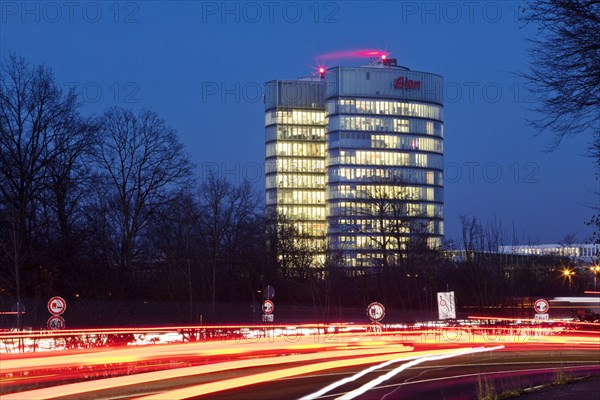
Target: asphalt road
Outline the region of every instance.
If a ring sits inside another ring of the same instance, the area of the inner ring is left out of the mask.
[[[600,362],[597,355],[589,351],[552,351],[527,352],[495,351],[455,357],[445,360],[428,362],[409,368],[358,397],[362,399],[477,399],[478,392],[487,390],[499,393],[545,384],[555,380],[559,370],[572,377],[600,374]],[[334,369],[244,386],[237,389],[223,391],[193,398],[228,399],[256,399],[267,400],[298,399],[311,394],[339,380],[350,377],[375,364],[368,364],[358,366]],[[280,367],[276,364],[265,367],[251,367],[177,378],[173,378],[112,389],[90,392],[76,396],[66,396],[61,399],[126,399],[155,395],[159,398],[168,399],[174,398],[169,391],[184,387],[228,380],[245,376],[276,371]],[[391,371],[400,364],[394,364],[366,374],[358,379],[340,386],[316,399],[333,399],[338,398]],[[285,368],[306,365],[310,363],[285,364]]]
[[[552,331],[540,336],[518,330],[516,335],[500,335],[496,332],[480,333],[459,328],[436,336],[429,331],[416,334],[354,332],[322,336],[281,336],[189,343],[154,345],[5,356],[0,364],[0,396],[3,400],[32,399],[155,399],[196,398],[225,399],[352,399],[472,399],[481,394],[491,395],[546,384],[562,376],[577,377],[600,374],[600,342],[597,331],[574,332],[556,335]]]
[[[484,391],[486,387],[499,393],[549,383],[557,378],[557,371],[564,370],[566,374],[574,377],[600,374],[600,362],[597,355],[589,352],[569,351],[565,352],[549,352],[528,354],[520,352],[498,352],[482,353],[426,363],[408,369],[359,397],[361,399],[475,399],[480,389]],[[368,366],[361,366],[361,368],[348,368],[280,380],[266,384],[261,384],[237,390],[233,390],[210,395],[211,399],[257,399],[272,400],[301,398],[322,388],[333,382],[353,375]],[[395,368],[387,367],[368,374],[358,380],[339,387],[317,399],[336,399]]]

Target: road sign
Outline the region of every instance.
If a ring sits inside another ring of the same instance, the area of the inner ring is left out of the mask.
[[[263,302],[262,309],[263,313],[269,315],[267,314],[272,314],[274,310],[274,303],[270,300],[266,300]]]
[[[262,317],[262,321],[265,322],[274,322],[274,315],[272,314],[263,314]]]
[[[49,312],[54,315],[57,316],[62,314],[66,310],[67,304],[66,306],[66,302],[62,297],[56,296],[50,299],[47,306]]]
[[[534,302],[534,308],[535,312],[540,314],[547,313],[549,309],[549,302],[544,299],[539,299]]]
[[[65,321],[62,317],[57,315],[53,315],[48,319],[47,324],[48,329],[54,330],[58,330],[66,328],[65,327]]]
[[[275,294],[275,290],[272,286],[268,285],[264,288],[263,293],[263,295],[265,299],[271,300],[274,298]]]
[[[367,308],[367,314],[371,320],[371,321],[376,322],[377,322],[383,319],[385,315],[385,308],[381,303],[377,302],[372,302]]]
[[[537,320],[549,320],[549,314],[547,313],[537,313],[539,314],[535,314],[534,319]]]
[[[456,319],[455,300],[454,292],[453,291],[449,292],[437,292],[438,312],[439,318],[440,320],[447,319]]]

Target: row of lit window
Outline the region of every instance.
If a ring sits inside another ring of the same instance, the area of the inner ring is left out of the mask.
[[[320,252],[325,253],[327,249],[327,242],[325,236],[325,231],[319,233],[308,235],[310,237],[296,237],[292,239],[293,248],[298,248],[305,249],[312,253],[313,252]],[[320,258],[318,254],[314,254],[311,256]],[[316,232],[314,228],[312,232]]]
[[[444,137],[444,125],[442,122],[432,121],[421,119],[410,119],[408,122],[408,130],[403,130],[395,133],[401,134],[422,135],[434,136],[442,138]],[[386,117],[380,117],[379,119],[389,122],[377,123],[376,128],[369,127],[364,134],[368,136],[368,132],[384,132],[389,131],[389,133],[393,133],[393,120]],[[330,137],[336,133],[336,128],[341,126],[340,118],[351,118],[349,117],[338,117],[336,116],[331,118],[332,123],[327,126],[328,130],[328,136]],[[360,132],[360,129],[346,129],[356,132],[356,131]],[[392,129],[387,129],[388,126],[392,126]]]
[[[342,254],[339,259],[341,264],[346,267],[351,267],[366,268],[380,266],[382,265],[383,254],[380,252],[371,252],[360,252],[354,253],[354,252]],[[427,238],[427,245],[431,248],[441,248],[441,239],[437,237]],[[352,248],[347,250],[353,250]]]
[[[325,214],[326,210],[324,205],[322,206],[314,206],[292,205],[280,205],[278,208],[278,212],[282,215],[288,218],[296,220],[296,219],[305,220],[316,220],[325,221]]]
[[[383,259],[383,252],[381,242],[380,243],[381,238],[366,236],[368,237],[362,237],[361,243],[334,241],[330,242],[333,249],[346,250],[351,250],[356,253],[346,256],[358,259],[366,259],[370,258],[375,259]],[[385,247],[387,252],[387,256],[391,258],[398,257],[402,255],[390,253],[388,252],[401,251],[405,251],[409,242],[409,237],[404,238],[400,238],[400,241],[396,240],[388,240]],[[439,241],[431,241],[427,238],[428,245],[430,246],[434,243],[439,243]]]
[[[443,235],[443,221],[435,220],[423,220],[418,223],[409,224],[411,223],[398,222],[395,226],[393,221],[385,221],[383,226],[378,221],[366,219],[362,220],[358,219],[345,219],[334,225],[330,225],[329,236],[334,244],[338,237],[345,237],[347,242],[354,243],[358,249],[371,240],[378,243],[390,242],[394,241],[395,235],[406,237],[412,234]],[[408,238],[400,240],[408,240]]]
[[[326,177],[325,174],[310,174],[288,173],[281,173],[276,175],[274,174],[266,176],[266,188],[268,189],[277,187],[282,188],[319,188],[324,189]]]
[[[321,141],[325,140],[325,126],[281,125],[271,125],[266,128],[266,141],[281,140],[300,140]]]
[[[443,108],[437,105],[433,105],[398,101],[370,100],[348,99],[342,99],[338,100],[331,100],[326,103],[327,115],[348,113],[357,114],[377,114],[397,116],[406,116],[427,118],[439,120],[443,120]]]
[[[363,131],[400,132],[408,133],[410,131],[409,120],[405,119],[382,117],[372,117],[350,116],[342,115],[329,118],[328,125],[328,131],[345,130]]]
[[[303,190],[285,189],[281,189],[277,191],[277,196],[279,204],[325,204],[325,190]]]
[[[401,152],[371,151],[359,150],[340,150],[338,157],[335,151],[330,151],[328,159],[328,165],[348,164],[353,165],[371,165],[394,166],[422,167],[427,168],[440,168],[443,164],[443,156],[438,154],[405,153]]]
[[[265,126],[276,124],[312,125],[325,125],[325,112],[323,111],[301,110],[296,109],[292,110],[272,110],[265,113]]]
[[[330,147],[357,148],[391,149],[410,150],[419,150],[443,153],[443,141],[440,139],[400,135],[380,134],[373,134],[358,132],[336,132],[328,137]],[[338,139],[343,141],[343,144],[335,143]]]
[[[326,231],[326,222],[316,222],[298,221],[294,221],[293,224],[294,229],[299,235],[318,236],[324,236]]]
[[[325,157],[325,143],[301,142],[271,142],[266,145],[266,157],[279,156],[309,157]]]
[[[300,172],[311,173],[320,173],[325,174],[325,160],[321,159],[300,159],[278,158],[275,160],[267,160],[265,167],[266,174],[270,174],[276,172],[289,172],[296,173]]]
[[[420,119],[408,119],[408,130],[395,133],[403,134],[426,135],[434,136],[442,138],[444,134],[442,122]],[[383,132],[387,131],[386,126],[393,126],[393,120],[397,120],[395,118],[387,117],[372,117],[382,121],[388,121],[378,124],[376,129],[367,129],[367,131],[374,131]],[[329,119],[333,122],[328,125],[328,135],[333,135],[336,131],[335,127],[339,127],[341,124],[339,120],[341,118],[346,118],[346,116],[333,116]]]
[[[433,187],[411,186],[375,185],[350,185],[338,184],[328,186],[329,199],[367,199],[372,200],[383,199],[383,201],[395,201],[402,200],[441,201],[443,194],[442,188]]]
[[[443,175],[441,171],[436,171],[411,168],[404,168],[400,169],[392,168],[375,168],[353,167],[336,167],[329,168],[328,174],[330,181],[343,179],[344,180],[367,181],[375,181],[390,180],[398,182],[403,182],[415,184],[423,184],[443,186]]]
[[[268,187],[276,187],[276,183],[275,174],[280,175],[280,179],[284,180],[283,184],[292,186],[297,185],[311,185],[311,176],[318,185],[324,184],[326,175],[331,183],[341,180],[346,180],[368,182],[382,182],[389,181],[402,183],[423,184],[441,186],[443,185],[443,175],[441,171],[436,171],[417,168],[413,168],[383,167],[379,168],[373,167],[349,167],[331,166],[327,171],[322,162],[316,164],[308,162],[310,160],[293,160],[286,163],[280,162],[281,166],[278,171],[274,168],[276,163],[271,161],[266,164],[269,166],[266,176]]]
[[[397,215],[405,215],[409,217],[441,218],[443,211],[443,206],[440,204],[425,203],[409,202],[401,202],[390,207],[384,211],[392,216],[397,209]],[[329,216],[360,216],[368,215],[370,216],[377,215],[381,205],[371,203],[347,201],[337,201],[328,203]]]
[[[368,235],[355,235],[351,236],[340,236],[338,240],[332,238],[332,244],[340,245],[340,247],[348,249],[380,249],[384,239],[384,236]],[[387,250],[393,250],[405,247],[402,245],[409,241],[408,237],[404,236],[397,239],[395,238],[385,237]],[[400,246],[398,246],[398,242],[400,242]]]

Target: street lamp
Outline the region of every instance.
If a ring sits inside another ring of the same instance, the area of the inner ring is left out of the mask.
[[[597,274],[600,273],[600,265],[598,265],[590,267],[590,271],[593,273],[594,283],[594,290],[597,291]]]
[[[575,274],[575,272],[574,271],[567,268],[564,268],[562,272],[562,275],[568,279],[568,283],[569,291],[570,293],[571,287],[572,278]]]

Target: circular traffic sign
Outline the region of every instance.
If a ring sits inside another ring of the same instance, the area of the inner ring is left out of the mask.
[[[47,306],[49,312],[54,315],[56,316],[61,315],[65,311],[67,306],[66,302],[62,297],[56,296],[50,299]]]
[[[372,302],[367,308],[367,314],[369,317],[373,322],[377,322],[383,319],[385,315],[385,308],[381,303],[377,302]]]
[[[265,299],[271,300],[274,298],[275,294],[275,290],[271,285],[267,285],[264,289],[263,291],[263,295]]]
[[[549,302],[544,299],[539,299],[534,302],[534,309],[536,313],[547,313],[549,309]]]
[[[53,315],[48,319],[47,324],[48,329],[54,330],[58,330],[66,328],[65,327],[65,321],[62,317],[57,315]]]
[[[274,303],[270,300],[266,300],[263,302],[262,309],[263,313],[269,315],[267,314],[272,314],[274,310]]]

